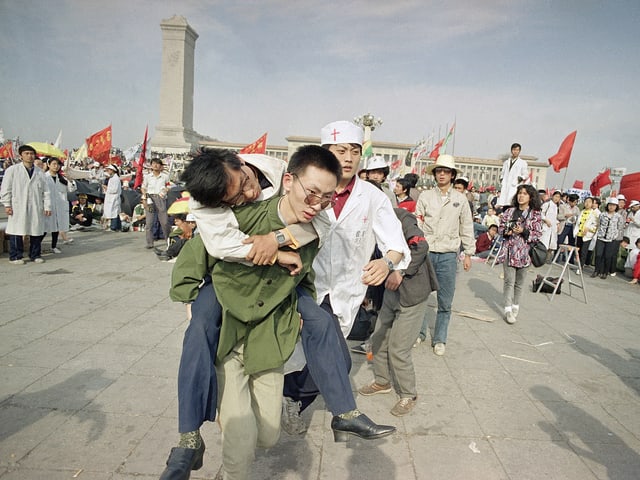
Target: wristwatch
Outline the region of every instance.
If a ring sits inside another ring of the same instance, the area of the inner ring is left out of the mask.
[[[390,271],[393,271],[394,269],[394,263],[389,259],[385,256],[384,257],[383,255],[382,260],[384,260],[388,267]]]
[[[273,233],[275,233],[275,237],[278,243],[278,245],[279,247],[284,245],[285,244],[287,240],[285,235],[281,230],[277,230]]]

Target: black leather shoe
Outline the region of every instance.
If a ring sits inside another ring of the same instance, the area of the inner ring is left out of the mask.
[[[594,278],[598,276],[598,274],[595,270],[590,276],[590,278]]]
[[[205,449],[205,445],[203,441],[199,449],[195,449],[176,447],[172,448],[168,459],[166,463],[167,466],[161,475],[160,480],[189,480],[191,471],[200,469],[203,464],[203,456]]]
[[[381,438],[396,432],[396,427],[384,425],[379,425],[370,420],[365,414],[361,414],[353,419],[344,419],[338,416],[334,416],[332,420],[331,425],[334,435],[334,442],[346,442],[349,434],[354,435],[367,440]]]

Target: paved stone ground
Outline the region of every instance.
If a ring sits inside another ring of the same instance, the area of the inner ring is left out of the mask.
[[[545,294],[526,293],[517,325],[509,326],[500,319],[501,269],[474,263],[471,273],[460,273],[446,356],[438,358],[424,345],[414,349],[420,396],[415,412],[399,420],[388,413],[396,399],[393,394],[357,398],[360,408],[377,421],[397,425],[398,434],[376,441],[349,440],[347,444],[333,442],[329,416],[320,401],[303,414],[311,428],[303,438],[283,434],[277,447],[257,455],[252,479],[560,479],[640,479],[640,289],[618,277],[605,280],[585,278],[590,304],[586,304],[577,288],[550,301]],[[176,374],[183,333],[187,325],[183,306],[171,303],[167,294],[171,264],[159,262],[144,246],[143,233],[73,232],[76,244],[62,247],[62,255],[46,255],[46,264],[9,265],[6,252],[0,258],[0,480],[63,479],[119,480],[158,477],[171,447],[177,442]],[[216,424],[208,424],[202,431],[208,447],[204,467],[191,476],[195,479],[213,479],[220,466],[220,434]],[[353,390],[372,379],[371,368],[361,356],[354,358]],[[462,316],[463,311],[495,320],[490,322]]]

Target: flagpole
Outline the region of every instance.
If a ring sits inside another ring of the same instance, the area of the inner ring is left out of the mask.
[[[452,151],[451,155],[454,156],[455,148],[455,144],[457,125],[457,115],[454,115],[454,124],[452,124],[456,127],[454,130],[453,134]]]
[[[563,180],[561,186],[561,190],[564,191],[564,186],[568,170],[568,168],[565,168],[565,174],[564,172]]]

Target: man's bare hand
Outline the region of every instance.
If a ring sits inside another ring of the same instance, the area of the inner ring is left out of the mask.
[[[378,260],[373,260],[366,264],[363,269],[362,282],[369,286],[377,286],[381,284],[387,277],[389,273],[389,267],[385,260],[381,259],[376,259]]]
[[[385,282],[385,288],[394,291],[398,289],[403,280],[403,276],[401,274],[398,270],[393,270],[388,276]]]
[[[251,236],[243,241],[244,244],[252,244],[252,247],[246,258],[249,262],[250,261],[256,265],[270,265],[275,256],[278,251],[278,243],[273,232],[263,235],[257,235]]]
[[[52,212],[51,210],[45,210],[44,213],[45,216],[51,216]]]
[[[283,267],[287,268],[290,272],[291,276],[296,276],[301,272],[302,268],[302,264],[300,256],[298,253],[290,251],[278,251],[277,263]]]
[[[466,255],[464,256],[463,265],[464,271],[469,271],[471,267],[471,257],[470,255]]]

